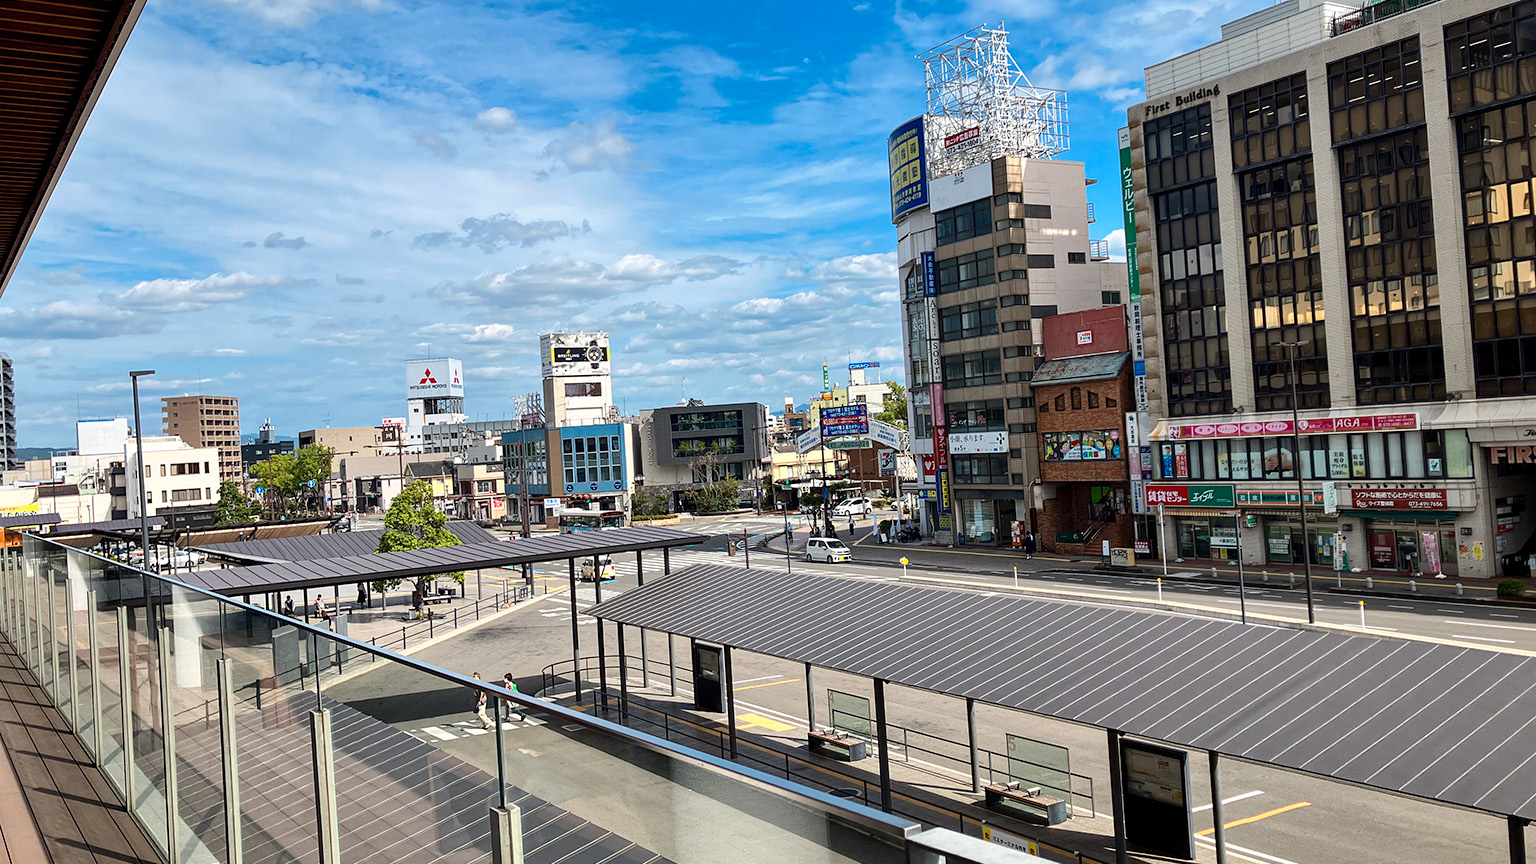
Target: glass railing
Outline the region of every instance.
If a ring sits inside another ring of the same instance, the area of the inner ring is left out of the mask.
[[[851,803],[571,710],[407,658],[327,630],[29,534],[20,548],[0,552],[0,627],[166,860],[184,864],[286,861],[319,864],[400,859],[463,862],[673,861],[678,862],[875,862],[907,860],[913,850],[938,848],[941,836],[910,820]],[[491,723],[465,722],[483,695]],[[950,860],[1021,860],[1010,856]]]

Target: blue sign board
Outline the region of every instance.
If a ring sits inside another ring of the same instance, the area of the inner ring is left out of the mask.
[[[877,360],[868,362],[848,363],[848,369],[852,370],[859,369],[879,368],[880,364]]]
[[[820,417],[829,420],[847,418],[863,418],[867,416],[867,405],[862,403],[820,409]]]
[[[1138,377],[1144,377],[1146,373],[1145,360],[1134,360],[1134,375]]]
[[[822,427],[822,435],[826,437],[847,436],[852,435],[863,436],[868,434],[868,420],[861,419],[856,421],[846,422],[823,422]]]
[[[926,158],[923,117],[918,117],[896,128],[888,138],[888,148],[893,222],[912,209],[929,204],[926,177]]]
[[[921,274],[923,293],[924,297],[933,297],[937,295],[936,263],[933,251],[920,253]]]

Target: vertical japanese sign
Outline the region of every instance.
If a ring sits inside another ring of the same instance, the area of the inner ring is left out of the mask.
[[[1128,436],[1138,441],[1128,465],[1133,491],[1138,484],[1134,482],[1150,477],[1150,449],[1139,445],[1149,426],[1148,402],[1142,309],[1136,237],[1135,200],[1130,131],[1128,127],[1119,129],[1121,196],[1127,270],[1127,278],[1136,414],[1127,414]],[[1145,514],[1145,502],[1138,497],[1132,503],[1134,514]],[[1137,434],[1132,435],[1129,428],[1133,424],[1137,426]]]
[[[937,499],[937,530],[946,531],[952,530],[952,504],[951,497],[946,413],[944,406],[943,385],[941,380],[937,379],[931,384],[932,404],[932,427],[934,448],[935,474],[935,484]]]

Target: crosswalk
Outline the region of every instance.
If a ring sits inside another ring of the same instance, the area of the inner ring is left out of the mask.
[[[405,730],[409,734],[421,741],[433,744],[440,742],[492,734],[493,729],[483,728],[475,721],[463,721],[449,724],[437,725]],[[525,720],[518,722],[501,720],[501,730],[506,731],[547,725],[548,721],[533,716],[525,716]]]

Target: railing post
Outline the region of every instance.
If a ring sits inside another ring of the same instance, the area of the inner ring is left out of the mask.
[[[56,706],[61,704],[59,696],[58,652],[57,637],[58,628],[57,621],[57,602],[54,596],[54,577],[50,567],[45,586],[45,597],[47,604],[48,619],[47,646],[47,665],[48,673],[46,689],[52,694]]]
[[[492,864],[524,864],[523,832],[520,807],[503,805],[490,809],[492,844]]]
[[[966,707],[972,789],[973,794],[981,791],[975,699],[966,697]]]
[[[166,848],[168,864],[180,864],[180,846],[177,827],[178,821],[178,798],[177,767],[175,757],[175,734],[174,669],[170,655],[171,639],[169,627],[164,627],[157,642],[160,685],[163,754],[164,788],[166,811]]]
[[[1218,864],[1227,864],[1227,856],[1220,773],[1219,754],[1213,750],[1207,753],[1212,802],[1213,830],[1213,840]]]
[[[732,651],[730,645],[723,645],[724,685],[728,711],[727,721],[728,725],[730,757],[736,759],[738,751],[736,721],[736,705],[734,693],[734,674],[732,658]]]
[[[331,719],[329,709],[321,708],[311,711],[311,731],[312,757],[316,806],[317,834],[321,864],[340,864],[339,838],[334,764],[331,731]]]
[[[675,698],[677,694],[676,673],[675,650],[673,633],[667,633],[668,659],[669,681],[669,696]]]
[[[80,725],[77,671],[77,659],[75,654],[73,597],[74,593],[73,581],[67,578],[64,584],[64,603],[66,612],[65,631],[65,638],[68,660],[68,673],[66,677],[69,688],[69,697],[71,729],[78,735],[80,730]]]
[[[571,613],[572,654],[574,691],[573,704],[580,704],[581,696],[581,674],[580,661],[577,588],[575,558],[568,558],[569,572],[569,594]]]
[[[127,607],[121,604],[117,609],[118,656],[122,729],[123,735],[124,795],[128,810],[132,812],[135,807],[135,781],[134,774],[136,763],[134,752],[134,730],[132,704],[132,671]]]
[[[874,681],[874,691],[877,727],[877,745],[879,749],[879,767],[881,798],[881,809],[887,813],[891,812],[891,783],[889,757],[889,742],[887,732],[887,719],[885,699],[885,681],[876,677]]]
[[[619,717],[622,724],[628,717],[627,654],[625,649],[624,628],[623,623],[617,623],[617,648],[619,656],[619,685],[620,689],[619,702]]]
[[[98,626],[95,618],[97,601],[96,591],[87,591],[86,602],[89,660],[91,672],[91,696],[93,727],[93,755],[99,765],[103,760],[103,746],[101,689],[100,685],[101,673]]]
[[[243,839],[239,783],[238,754],[230,660],[221,657],[216,663],[217,687],[223,775],[225,828],[227,853],[227,864],[243,864]]]
[[[807,716],[807,726],[809,731],[814,732],[816,728],[816,709],[813,667],[809,661],[804,664]]]

